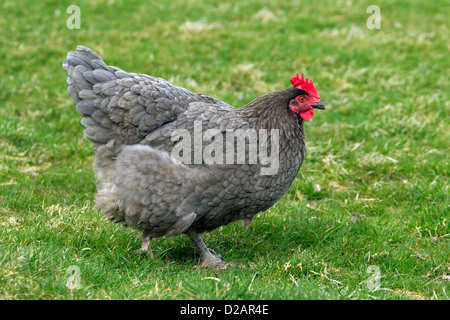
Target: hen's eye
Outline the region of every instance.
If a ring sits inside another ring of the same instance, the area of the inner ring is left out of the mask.
[[[304,102],[305,101],[304,97],[300,97],[299,100],[300,102]]]

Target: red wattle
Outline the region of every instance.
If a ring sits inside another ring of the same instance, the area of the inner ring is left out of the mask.
[[[300,117],[304,120],[308,121],[308,120],[312,119],[312,118],[314,114],[314,110],[315,109],[311,108],[307,110],[299,113]]]

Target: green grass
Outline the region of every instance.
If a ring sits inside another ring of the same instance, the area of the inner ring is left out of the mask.
[[[290,0],[225,2],[219,1],[40,1],[7,1],[1,3],[0,44],[0,299],[450,299],[450,231],[448,161],[450,135],[449,122],[449,7],[447,1],[318,1],[311,3]],[[314,81],[327,108],[306,125],[307,157],[297,178],[285,196],[269,210],[257,216],[248,229],[236,223],[221,228],[204,237],[209,246],[229,260],[242,263],[245,267],[222,270],[193,268],[199,260],[188,237],[157,239],[151,243],[155,257],[152,261],[132,253],[141,243],[135,239],[137,232],[108,222],[94,208],[95,180],[91,165],[94,154],[91,143],[83,137],[80,117],[66,92],[66,75],[61,65],[68,50],[73,50],[77,44],[87,45],[100,53],[107,63],[127,70],[162,77],[191,90],[215,96],[238,107],[264,93],[289,87],[289,78],[297,72],[303,72]],[[367,7],[376,3],[381,9],[381,30],[371,30],[366,27]],[[81,30],[68,30],[66,9],[72,3],[81,7]],[[66,271],[71,265],[79,268],[80,288],[70,290],[66,285],[70,278]],[[374,265],[381,277],[378,290],[369,285],[375,274],[367,271]]]

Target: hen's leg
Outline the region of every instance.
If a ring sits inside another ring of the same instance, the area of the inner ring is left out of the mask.
[[[212,250],[206,247],[206,246],[200,235],[197,233],[193,232],[188,234],[190,238],[194,243],[201,255],[201,268],[206,267],[219,267],[225,269],[230,265],[235,263],[226,263],[221,259],[221,255],[217,254]]]
[[[140,249],[134,250],[134,253],[137,254],[147,252],[147,256],[150,258],[153,258],[153,254],[150,248],[150,250],[149,251],[149,246],[152,238],[144,231],[142,236],[138,236],[142,239],[142,244]]]

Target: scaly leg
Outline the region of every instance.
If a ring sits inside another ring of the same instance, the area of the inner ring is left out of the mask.
[[[140,236],[138,237],[142,239],[142,244],[140,249],[134,250],[134,253],[137,254],[147,252],[147,257],[152,258],[153,258],[153,254],[150,248],[150,250],[149,251],[149,246],[152,238],[144,231],[142,236]]]
[[[197,249],[201,255],[201,263],[200,268],[209,267],[218,267],[222,269],[226,269],[230,265],[236,265],[233,263],[226,263],[221,259],[221,255],[217,254],[212,250],[206,247],[204,242],[199,234],[191,231],[188,235],[195,245]]]

